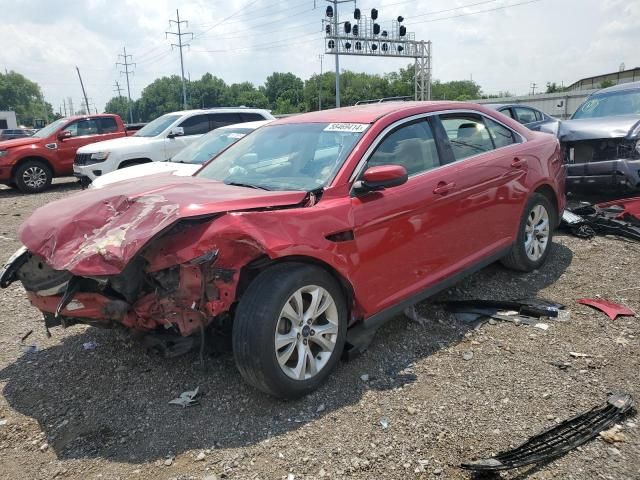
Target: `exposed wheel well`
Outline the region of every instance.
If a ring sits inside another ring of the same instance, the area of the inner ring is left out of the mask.
[[[129,159],[124,161],[119,164],[118,169],[120,169],[125,168],[129,166],[147,163],[151,163],[152,161],[151,159],[147,158],[137,158],[135,159]]]
[[[353,288],[349,281],[330,265],[322,261],[312,257],[300,256],[290,256],[272,259],[265,255],[254,260],[241,269],[238,285],[238,299],[244,293],[249,285],[257,276],[261,272],[265,269],[276,264],[289,263],[300,263],[317,266],[328,272],[339,284],[344,294],[348,310],[350,315],[353,307],[354,293]]]
[[[46,165],[50,170],[53,176],[55,176],[55,170],[47,159],[43,157],[32,156],[22,158],[16,162],[16,164],[12,167],[11,174],[12,178],[14,176],[16,171],[19,166],[27,161],[37,161],[42,163]]]

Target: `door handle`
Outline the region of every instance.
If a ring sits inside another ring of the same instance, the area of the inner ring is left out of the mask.
[[[433,191],[434,194],[443,195],[447,194],[448,193],[455,187],[455,183],[453,182],[447,183],[443,181],[442,181],[437,184]]]
[[[517,157],[515,158],[514,158],[511,164],[512,167],[515,168],[521,168],[525,166],[526,166],[527,162],[526,159],[522,159]]]

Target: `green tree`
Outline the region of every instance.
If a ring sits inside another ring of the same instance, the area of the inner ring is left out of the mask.
[[[191,82],[189,90],[189,102],[192,108],[207,108],[232,105],[232,100],[228,86],[223,80],[209,73],[205,73],[198,81]]]
[[[28,79],[22,75],[14,71],[10,71],[5,74],[0,73],[0,110],[7,110],[16,112],[18,123],[32,126],[35,119],[40,119],[52,121],[54,117],[53,109],[50,103],[44,101],[38,84]]]
[[[142,90],[141,97],[135,102],[136,117],[141,121],[150,121],[166,113],[182,109],[182,84],[179,76],[174,75],[170,77],[162,77],[153,81]]]
[[[607,88],[615,85],[617,84],[613,81],[608,79],[606,79],[601,82],[600,83],[600,88]]]
[[[267,78],[264,87],[264,92],[270,103],[277,111],[277,100],[284,100],[280,105],[288,104],[296,106],[298,112],[301,108],[304,96],[304,85],[303,81],[292,73],[285,73],[275,72]]]
[[[481,89],[479,85],[473,81],[469,80],[465,80],[442,82],[435,80],[432,84],[432,100],[457,100],[462,101],[466,100],[477,99],[481,97]]]
[[[547,82],[546,87],[546,92],[544,93],[557,93],[562,92],[566,90],[564,87],[560,86],[555,82]]]
[[[129,122],[128,98],[123,96],[113,97],[106,103],[104,111],[106,113],[110,113],[119,115],[125,123]]]
[[[257,108],[262,108],[266,109],[269,108],[269,102],[267,97],[260,91],[256,90],[251,92],[242,92],[238,95],[236,105]]]

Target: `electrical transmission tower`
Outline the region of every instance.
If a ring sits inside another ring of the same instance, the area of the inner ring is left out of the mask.
[[[121,88],[118,81],[115,81],[114,89],[114,93],[117,92],[119,99],[122,95],[121,94],[122,86]]]
[[[125,67],[125,72],[119,72],[126,75],[127,88],[128,98],[128,102],[129,122],[133,124],[132,107],[131,108],[132,103],[130,89],[129,75],[134,73],[129,70],[131,66],[135,67],[137,65],[129,61],[129,59],[132,59],[132,56],[126,54],[126,47],[123,47],[123,54],[119,54],[118,56],[123,58],[123,62],[116,62],[116,66],[120,65]]]
[[[177,20],[169,20],[170,29],[174,23],[177,27],[177,33],[170,31],[165,32],[166,38],[169,35],[177,36],[178,42],[177,44],[171,44],[171,46],[179,48],[180,54],[181,73],[183,101],[183,108],[187,110],[187,103],[186,88],[184,70],[183,53],[182,49],[189,46],[189,44],[185,44],[181,41],[183,36],[190,36],[193,40],[193,33],[189,32],[182,32],[181,28],[181,24],[189,25],[186,20],[180,20],[179,11],[177,8],[176,15]]]

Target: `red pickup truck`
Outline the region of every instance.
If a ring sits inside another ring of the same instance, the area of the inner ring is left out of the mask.
[[[100,115],[74,116],[57,120],[37,132],[31,137],[9,140],[0,142],[0,184],[5,184],[27,193],[36,193],[46,190],[50,185],[53,177],[72,175],[74,158],[78,148],[96,142],[126,136],[125,127],[119,115],[101,114]]]

